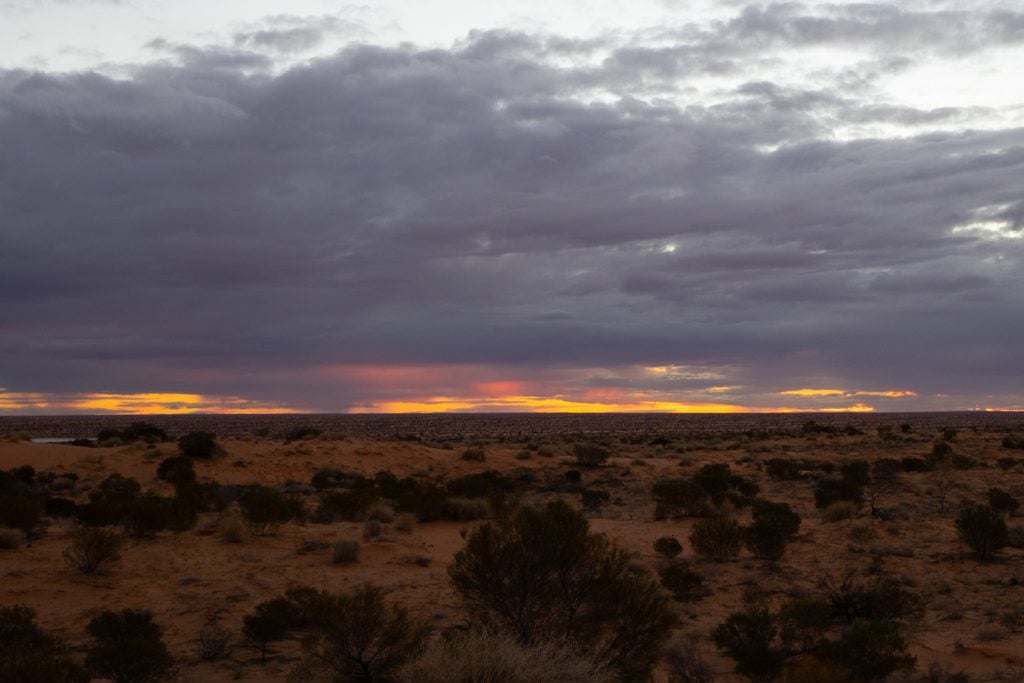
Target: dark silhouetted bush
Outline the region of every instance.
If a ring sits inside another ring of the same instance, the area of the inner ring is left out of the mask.
[[[250,533],[256,536],[261,536],[270,534],[282,523],[289,521],[300,511],[301,502],[271,488],[263,486],[257,486],[249,489],[240,497],[238,502],[243,512]]]
[[[44,505],[44,511],[47,516],[55,518],[71,518],[77,516],[77,504],[71,499],[60,497],[46,497]]]
[[[681,601],[690,601],[700,598],[704,592],[704,576],[684,564],[678,563],[670,563],[658,569],[661,585],[671,593],[674,599]]]
[[[130,425],[120,430],[109,428],[101,430],[97,435],[97,443],[116,441],[124,443],[129,443],[140,440],[150,443],[164,442],[168,440],[168,435],[163,429],[150,423],[142,422],[134,422]]]
[[[215,434],[203,431],[195,431],[184,435],[178,439],[178,443],[179,449],[183,457],[198,459],[211,459],[217,454],[218,448]]]
[[[988,492],[988,502],[991,509],[999,514],[1011,516],[1017,511],[1020,506],[1020,502],[1011,494],[999,488],[991,488]]]
[[[823,641],[832,622],[833,612],[832,604],[828,600],[817,597],[793,599],[782,605],[778,617],[781,639],[785,650],[790,653],[801,654],[814,651]]]
[[[174,520],[173,500],[150,493],[136,497],[129,505],[124,515],[123,522],[128,535],[134,538],[150,538],[155,537],[156,533],[170,527]]]
[[[12,683],[86,683],[91,677],[70,656],[68,647],[62,640],[48,633],[35,623],[35,611],[24,605],[0,606],[0,681],[8,681]]]
[[[716,645],[736,662],[736,672],[754,681],[771,681],[779,678],[784,661],[784,653],[773,643],[778,631],[774,617],[765,605],[749,605],[744,611],[733,613],[713,631],[712,637]]]
[[[161,480],[166,481],[173,485],[188,484],[195,483],[196,477],[192,460],[190,457],[182,456],[174,456],[164,459],[159,465],[157,471],[157,478]]]
[[[334,468],[323,468],[314,473],[311,479],[311,483],[315,488],[319,490],[339,488],[352,488],[359,481],[365,479],[362,475],[348,472]]]
[[[980,559],[988,559],[1008,544],[1008,530],[1006,522],[1002,516],[987,506],[977,505],[970,505],[961,509],[955,522],[956,528],[962,540],[969,545]]]
[[[1024,450],[1024,437],[1010,434],[1004,437],[1001,444],[1003,448]]]
[[[860,504],[863,500],[863,487],[854,480],[826,478],[819,481],[816,486],[814,493],[815,507],[823,510],[835,502],[844,501]]]
[[[0,525],[20,530],[29,538],[36,538],[43,532],[44,497],[31,491],[19,484],[8,491],[0,493]]]
[[[668,559],[672,559],[678,556],[683,550],[682,544],[675,538],[670,536],[657,538],[653,545],[655,551],[662,557]]]
[[[282,640],[287,637],[290,631],[302,625],[297,615],[294,605],[287,598],[277,598],[257,605],[252,613],[243,618],[243,636],[259,650],[261,658],[261,662],[265,662],[269,645],[274,642]]]
[[[924,608],[924,599],[902,586],[896,578],[889,576],[881,576],[866,582],[861,580],[857,572],[853,570],[846,570],[838,580],[827,577],[823,582],[826,596],[832,606],[833,616],[851,623],[856,620],[873,620],[902,621],[915,620],[922,616]]]
[[[98,676],[108,678],[117,683],[131,683],[163,680],[171,675],[173,660],[162,640],[162,629],[152,621],[152,615],[147,611],[130,609],[117,612],[106,611],[90,621],[86,629],[95,641],[87,651],[86,664],[91,671]]]
[[[738,523],[730,517],[720,516],[700,520],[694,525],[690,537],[690,542],[695,552],[703,557],[716,561],[728,561],[736,558],[739,552],[743,537],[742,531]]]
[[[322,430],[309,426],[300,426],[287,431],[284,435],[284,441],[289,442],[315,438],[318,437],[322,434]]]
[[[596,661],[629,680],[644,678],[661,655],[661,648],[676,620],[649,573],[630,564],[628,553],[611,545],[605,537],[590,533],[586,519],[560,500],[540,508],[523,507],[496,523],[483,524],[470,535],[464,548],[457,553],[448,573],[455,588],[471,608],[471,613],[486,624],[509,629],[522,644],[564,640],[575,642]]]
[[[781,558],[787,545],[798,532],[801,522],[800,516],[786,503],[776,503],[757,499],[752,506],[753,522],[744,529],[744,541],[746,546],[756,557],[774,561]]]
[[[117,561],[120,557],[120,550],[122,543],[122,538],[119,534],[105,529],[82,527],[71,532],[72,544],[64,551],[63,556],[71,567],[84,574],[91,574],[97,572],[106,565]]]
[[[486,458],[486,455],[484,450],[480,448],[471,448],[463,451],[461,455],[461,459],[467,461],[480,462],[484,462]]]
[[[685,640],[679,640],[670,644],[666,650],[665,658],[668,671],[668,683],[714,683],[716,677],[714,669],[699,653],[695,644]]]
[[[379,499],[377,493],[372,489],[361,488],[347,491],[331,491],[320,496],[320,502],[314,517],[317,522],[326,523],[342,520],[347,521],[358,521],[362,519],[369,508]]]
[[[573,449],[573,455],[578,465],[585,467],[596,467],[604,463],[611,455],[609,451],[603,447],[592,444],[576,444]]]
[[[85,525],[92,526],[104,526],[122,523],[133,503],[141,494],[141,487],[135,479],[125,477],[119,474],[112,474],[105,479],[96,490],[89,493],[89,502],[78,507],[77,515],[80,522]]]
[[[897,624],[885,621],[859,621],[850,625],[837,641],[823,644],[821,654],[822,659],[832,663],[846,672],[852,681],[883,681],[896,672],[908,672],[914,669],[916,661],[915,657],[907,653],[907,642],[903,637]]]
[[[655,517],[659,519],[687,516],[703,516],[709,513],[710,505],[709,497],[705,489],[691,480],[683,479],[662,479],[653,484],[652,491],[656,504]]]

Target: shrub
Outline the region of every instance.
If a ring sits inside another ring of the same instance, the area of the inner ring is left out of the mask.
[[[44,511],[47,516],[54,518],[71,518],[77,515],[78,506],[73,500],[61,497],[46,497],[44,504]]]
[[[0,606],[0,680],[13,682],[50,683],[86,683],[91,678],[70,656],[68,647],[62,640],[49,634],[35,623],[35,611],[24,605]]]
[[[856,620],[873,620],[902,621],[918,619],[923,615],[924,601],[922,597],[906,589],[892,576],[881,576],[868,583],[861,582],[855,570],[846,570],[838,581],[828,577],[822,582],[827,598],[832,606],[832,615],[851,623]]]
[[[820,518],[827,523],[833,523],[850,519],[857,515],[858,509],[856,503],[849,501],[837,501],[830,504],[819,513]]]
[[[682,544],[675,538],[670,536],[657,538],[653,545],[655,552],[662,557],[668,559],[672,559],[678,556],[683,550]]]
[[[287,431],[284,435],[284,439],[286,442],[290,442],[315,438],[322,434],[322,430],[309,426],[300,426]]]
[[[1007,492],[998,488],[991,488],[988,492],[988,499],[989,507],[994,511],[999,514],[1011,516],[1016,512],[1020,505],[1020,503],[1014,496]]]
[[[191,458],[184,456],[174,456],[164,459],[159,465],[157,471],[157,478],[175,485],[184,484],[190,484],[196,482],[196,476]]]
[[[469,536],[465,547],[457,553],[448,573],[454,587],[470,607],[472,613],[483,623],[508,629],[523,644],[572,640],[595,661],[627,679],[645,677],[660,656],[660,650],[675,622],[674,616],[649,573],[630,564],[628,554],[610,543],[604,536],[591,534],[586,519],[560,500],[539,508],[523,507],[498,522],[483,524]]]
[[[319,505],[315,514],[315,520],[322,523],[326,523],[339,520],[350,521],[357,521],[365,517],[367,512],[378,499],[376,491],[371,488],[360,488],[347,491],[332,491],[321,495]]]
[[[986,559],[990,558],[1008,543],[1008,531],[1006,522],[999,514],[987,506],[977,505],[970,505],[961,509],[955,523],[956,527],[961,539],[968,544],[980,559]]]
[[[365,512],[365,519],[385,523],[389,523],[393,521],[395,516],[395,511],[391,506],[384,502],[379,500],[372,503]]]
[[[460,458],[465,461],[484,462],[486,458],[485,451],[479,448],[471,448],[463,451]]]
[[[245,616],[243,620],[243,636],[257,648],[261,657],[261,663],[266,661],[266,655],[270,643],[284,639],[292,629],[299,625],[295,608],[291,602],[284,598],[277,598],[272,600],[259,603],[251,614]]]
[[[122,523],[132,504],[141,494],[141,486],[135,479],[126,477],[119,474],[111,474],[95,490],[89,494],[89,502],[79,506],[77,511],[78,519],[81,523],[90,526],[104,526]]]
[[[144,422],[134,422],[121,430],[109,428],[101,430],[96,436],[97,443],[115,441],[126,443],[142,440],[148,443],[153,443],[167,441],[168,437],[163,429],[153,424]]]
[[[1001,444],[1003,448],[1024,450],[1024,437],[1010,434],[1004,437]]]
[[[703,594],[704,586],[704,577],[686,565],[678,563],[672,563],[662,567],[658,571],[662,586],[669,590],[675,600],[686,601],[697,599]]]
[[[580,488],[579,493],[581,498],[581,502],[585,510],[590,511],[597,511],[610,500],[611,494],[607,491],[598,489]]]
[[[364,523],[362,535],[364,541],[374,540],[380,538],[382,534],[383,528],[380,522],[376,520],[368,520]]]
[[[129,536],[136,538],[152,538],[158,532],[168,528],[174,520],[172,500],[154,494],[148,493],[133,500],[126,510],[123,521]]]
[[[272,533],[278,525],[291,519],[297,512],[297,502],[285,495],[273,489],[263,486],[256,486],[246,491],[239,499],[239,504],[243,512],[247,527],[252,535],[263,536]]]
[[[183,457],[198,459],[212,459],[218,450],[218,446],[215,440],[215,434],[203,431],[195,431],[184,435],[179,438],[178,443],[179,449]]]
[[[90,621],[86,629],[95,641],[89,648],[86,658],[87,667],[97,676],[109,678],[116,683],[132,683],[140,681],[153,681],[165,679],[170,675],[173,661],[162,640],[162,629],[152,621],[152,615],[147,611],[129,609],[117,613],[106,611]]]
[[[776,480],[798,479],[803,477],[803,471],[799,461],[776,458],[765,461],[765,470],[769,477]]]
[[[663,479],[656,482],[653,486],[652,491],[656,504],[655,515],[657,519],[664,519],[669,517],[690,516],[705,516],[709,510],[709,498],[705,489],[691,480],[683,479]]]
[[[743,535],[739,525],[735,520],[729,517],[722,516],[700,520],[694,526],[690,536],[690,542],[695,552],[704,557],[716,561],[725,561],[735,559],[739,552]]]
[[[573,455],[578,465],[585,467],[597,467],[606,461],[610,456],[610,452],[606,449],[593,444],[575,444],[573,451]]]
[[[42,517],[44,509],[44,500],[41,496],[19,486],[7,492],[0,494],[0,525],[19,530],[30,538],[36,538],[42,531]]]
[[[336,680],[360,680],[365,681],[390,680],[399,668],[415,658],[422,652],[430,629],[429,625],[412,619],[403,608],[385,602],[381,588],[365,584],[349,592],[337,594],[309,591],[303,593],[299,599],[292,598],[292,604],[311,637],[303,641],[303,647],[318,664],[329,671]]]
[[[105,565],[115,562],[120,558],[121,536],[117,533],[100,528],[83,528],[75,529],[71,534],[72,544],[64,551],[63,556],[68,564],[74,569],[84,574],[92,574],[102,569]]]
[[[444,502],[443,509],[443,516],[449,519],[456,520],[471,520],[484,519],[490,515],[490,508],[488,502],[482,499],[464,498],[449,498]]]
[[[323,468],[314,473],[311,479],[311,484],[319,490],[337,488],[351,488],[359,481],[365,479],[361,475],[347,472],[334,468]]]
[[[531,646],[525,646],[502,632],[474,629],[465,633],[455,634],[431,643],[422,655],[402,668],[397,677],[399,683],[546,683],[553,680],[562,683],[611,683],[615,680],[610,673],[564,644],[553,642],[544,642]]]
[[[786,503],[776,503],[757,499],[752,506],[753,521],[744,531],[744,541],[746,546],[756,557],[774,561],[781,558],[787,545],[798,532],[801,522],[800,516]]]
[[[361,552],[361,544],[355,540],[340,540],[335,542],[332,548],[332,562],[335,564],[345,564],[358,562]]]
[[[665,657],[668,670],[668,683],[714,683],[715,675],[713,667],[702,658],[692,642],[680,640],[670,644],[666,651]]]
[[[12,550],[21,547],[24,543],[26,538],[24,532],[18,529],[13,529],[4,527],[0,527],[0,550]]]
[[[198,654],[203,661],[217,661],[223,658],[227,653],[231,635],[229,631],[220,624],[215,617],[206,620],[198,635]]]
[[[395,529],[400,532],[405,533],[411,533],[415,527],[416,523],[416,516],[408,513],[403,513],[398,515],[397,516],[395,522]]]
[[[831,602],[821,598],[813,597],[794,599],[784,604],[779,611],[780,636],[784,647],[789,653],[805,653],[813,651],[822,643],[832,620],[833,610]]]
[[[835,664],[848,673],[851,679],[857,681],[871,681],[884,680],[896,672],[914,670],[916,658],[906,652],[908,643],[902,636],[898,625],[892,622],[882,621],[858,621],[849,626],[838,641],[824,644],[822,648],[822,658]]]
[[[765,605],[750,605],[744,611],[733,613],[713,631],[712,637],[717,647],[722,650],[736,662],[736,672],[754,681],[770,681],[776,679],[781,672],[784,659],[783,653],[773,644],[777,631],[774,618]]]
[[[240,543],[244,538],[246,527],[245,519],[240,510],[234,507],[224,512],[218,521],[217,526],[218,533],[222,540],[229,543]]]
[[[814,496],[816,508],[823,509],[838,501],[845,501],[860,504],[863,500],[863,487],[855,481],[846,479],[837,479],[827,478],[819,481],[816,486]]]

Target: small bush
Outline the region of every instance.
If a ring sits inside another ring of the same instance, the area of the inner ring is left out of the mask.
[[[70,656],[68,646],[60,639],[46,632],[36,624],[34,610],[24,605],[0,606],[0,681],[34,683],[86,683],[91,677]]]
[[[573,455],[578,465],[585,467],[597,467],[606,461],[610,456],[610,452],[606,449],[593,444],[575,444],[573,451]]]
[[[858,512],[858,506],[853,501],[837,501],[830,504],[819,513],[820,518],[827,523],[833,523],[850,519],[856,516]]]
[[[1010,434],[1004,437],[1001,444],[1003,448],[1024,450],[1024,437]]]
[[[245,492],[239,499],[239,504],[243,512],[246,524],[250,532],[256,536],[268,535],[274,531],[278,525],[291,519],[297,513],[297,506],[295,501],[284,494],[265,486],[257,486]]]
[[[87,653],[86,664],[96,676],[108,678],[118,683],[133,683],[139,681],[152,681],[163,680],[171,675],[173,660],[162,640],[162,629],[152,621],[152,616],[148,611],[136,610],[124,610],[118,613],[106,611],[90,621],[86,629],[94,640]]]
[[[389,523],[393,521],[395,516],[395,511],[391,506],[384,502],[378,500],[371,504],[365,512],[365,519],[372,520],[384,523]]]
[[[72,532],[72,545],[64,551],[63,556],[70,567],[84,574],[94,574],[105,566],[116,561],[120,558],[120,549],[123,541],[119,534],[100,528],[89,528],[83,527]]]
[[[683,550],[682,544],[675,538],[670,536],[657,538],[653,545],[655,552],[662,557],[668,559],[672,559],[678,556]]]
[[[217,531],[220,537],[224,542],[231,543],[241,543],[244,539],[246,528],[246,522],[244,517],[240,510],[234,507],[225,511],[217,522]]]
[[[124,524],[129,536],[133,538],[153,538],[157,532],[167,529],[172,523],[174,518],[172,500],[150,493],[135,498],[128,507],[124,516]]]
[[[773,643],[778,631],[773,616],[765,605],[750,605],[743,611],[732,614],[712,632],[712,637],[718,648],[726,652],[736,663],[736,672],[754,681],[774,681],[781,673],[785,655]]]
[[[478,448],[471,448],[463,451],[460,458],[465,461],[480,462],[484,462],[486,458],[485,450]]]
[[[988,492],[988,499],[989,507],[994,511],[999,514],[1011,516],[1017,511],[1020,506],[1020,502],[1011,494],[999,488],[991,488]]]
[[[906,652],[908,646],[896,623],[885,621],[857,621],[844,631],[840,639],[833,643],[826,643],[822,649],[822,658],[844,670],[853,681],[872,681],[885,680],[894,673],[912,671],[917,659]]]
[[[0,550],[11,550],[19,548],[23,545],[26,539],[24,532],[18,529],[0,527]]]
[[[666,651],[665,657],[668,670],[668,683],[714,683],[715,679],[714,668],[702,658],[694,643],[680,639],[670,644]]]
[[[800,516],[786,503],[776,503],[757,499],[753,505],[753,523],[744,529],[744,541],[747,548],[758,558],[775,561],[781,558],[787,545],[798,532],[801,522]]]
[[[161,480],[166,481],[173,485],[190,484],[196,482],[196,476],[191,458],[184,456],[175,456],[164,459],[159,465],[157,471],[157,478]]]
[[[261,662],[265,662],[267,653],[270,643],[284,639],[290,631],[300,625],[294,605],[288,600],[284,598],[278,598],[256,605],[252,613],[243,618],[243,636],[260,651]]]
[[[994,554],[1007,545],[1008,539],[1008,531],[1006,522],[999,514],[987,506],[975,505],[970,505],[961,509],[955,523],[956,527],[961,539],[971,547],[980,559],[990,559]]]
[[[705,489],[693,481],[685,479],[661,479],[654,484],[652,491],[656,504],[655,517],[660,520],[671,517],[690,516],[703,516],[708,514],[710,504],[709,497]]]
[[[375,540],[381,537],[383,528],[380,522],[376,520],[368,520],[364,523],[362,535],[364,541]]]
[[[215,438],[215,434],[203,431],[195,431],[184,435],[179,438],[178,443],[179,449],[183,457],[207,460],[212,458],[217,454],[218,448]]]
[[[284,435],[284,441],[289,442],[311,439],[318,437],[323,433],[321,429],[309,426],[300,426],[287,431]]]
[[[29,538],[37,538],[41,533],[43,521],[44,501],[43,497],[19,486],[8,492],[0,494],[0,525],[20,530]]]
[[[658,571],[662,586],[669,590],[675,600],[688,601],[697,599],[703,595],[704,587],[704,576],[685,565],[678,563],[672,563],[662,567]]]
[[[449,498],[444,502],[443,509],[443,513],[444,517],[454,520],[475,520],[487,518],[490,514],[490,507],[487,501],[479,498]]]
[[[726,561],[734,559],[738,556],[743,536],[739,525],[733,518],[723,516],[700,520],[694,525],[690,538],[690,542],[695,552],[704,557],[716,561]]]
[[[396,516],[394,528],[398,531],[404,533],[411,533],[414,529],[416,525],[416,516],[408,513],[403,513]]]
[[[230,631],[223,627],[216,618],[209,618],[201,628],[198,637],[198,656],[205,661],[217,661],[222,659],[226,656],[231,636]]]
[[[818,482],[814,492],[815,508],[823,509],[836,502],[845,501],[860,504],[863,500],[863,489],[861,484],[856,481],[847,479],[823,479]]]
[[[332,562],[335,564],[345,564],[358,562],[361,552],[361,544],[355,540],[340,540],[335,542],[332,548]]]
[[[542,642],[532,646],[524,646],[511,637],[500,632],[475,629],[466,633],[453,635],[430,644],[422,655],[402,668],[396,679],[401,683],[546,683],[553,680],[562,683],[613,683],[616,679],[610,673],[579,654],[568,646],[553,642]]]

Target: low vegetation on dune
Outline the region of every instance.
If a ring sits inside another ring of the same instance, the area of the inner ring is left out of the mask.
[[[178,432],[144,421],[107,427],[78,445],[33,445],[11,439],[0,444],[0,599],[0,680],[51,681],[268,680],[416,682],[665,681],[679,683],[741,680],[807,682],[1019,680],[1024,623],[1017,592],[1024,590],[1024,524],[1017,518],[1024,489],[1023,425],[999,423],[866,422],[867,418],[736,425],[700,430],[635,425],[601,431],[510,429],[520,418],[485,423],[492,432],[452,433],[427,420],[373,439],[312,424],[219,437],[208,422]]]

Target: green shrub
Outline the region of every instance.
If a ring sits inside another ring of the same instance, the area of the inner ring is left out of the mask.
[[[668,559],[672,559],[678,556],[683,550],[682,544],[674,537],[668,536],[657,538],[653,545],[655,552],[662,557]]]
[[[35,611],[24,605],[0,606],[0,681],[34,683],[86,683],[91,677],[70,656],[68,647],[62,640],[49,634],[35,623]]]
[[[130,683],[163,680],[171,675],[173,660],[162,640],[162,629],[152,621],[152,615],[147,611],[129,609],[117,613],[106,611],[90,621],[86,629],[95,641],[87,651],[86,664],[96,676],[108,678],[117,683]]]
[[[700,520],[694,525],[690,537],[690,542],[695,552],[703,557],[716,561],[728,561],[736,558],[740,550],[743,534],[738,523],[730,517],[720,516]]]
[[[703,595],[704,589],[704,576],[685,565],[680,563],[671,563],[659,568],[658,572],[662,586],[668,590],[676,600],[683,601],[695,600]]]
[[[71,532],[72,544],[64,551],[63,556],[70,567],[84,574],[91,574],[100,570],[106,565],[117,561],[120,557],[120,549],[123,541],[119,534],[105,529],[83,527]]]
[[[591,534],[586,519],[560,500],[539,508],[523,507],[497,522],[483,524],[469,536],[465,547],[457,553],[448,573],[455,589],[467,603],[472,614],[484,624],[509,629],[522,644],[563,641],[577,642],[582,651],[626,679],[645,678],[661,655],[661,648],[676,621],[666,601],[648,572],[632,565],[626,552],[612,545],[604,536]]]
[[[988,559],[1008,544],[1008,531],[1006,522],[1003,517],[989,507],[980,505],[970,505],[961,509],[955,523],[960,538],[969,545],[980,559]]]
[[[212,433],[203,431],[195,431],[184,435],[178,439],[178,444],[182,457],[197,459],[212,459],[219,449],[215,439],[216,435]]]

